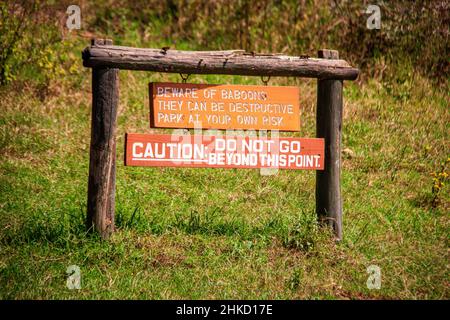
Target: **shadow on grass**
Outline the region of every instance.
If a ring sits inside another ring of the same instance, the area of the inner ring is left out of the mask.
[[[444,207],[445,205],[445,200],[444,200],[436,194],[434,194],[431,192],[426,192],[422,191],[422,192],[418,194],[414,197],[412,199],[408,199],[411,205],[412,205],[417,208],[420,208],[437,213],[441,211],[440,209]]]
[[[18,245],[40,243],[49,243],[57,245],[66,245],[70,242],[77,242],[88,239],[100,239],[100,237],[94,233],[87,231],[85,221],[85,210],[80,207],[80,210],[73,212],[38,212],[28,216],[18,223],[7,228],[0,234],[0,244],[11,245]]]
[[[285,247],[305,251],[312,249],[317,241],[320,228],[314,213],[306,212],[292,216],[277,215],[261,221],[255,226],[240,218],[226,218],[220,209],[215,209],[203,214],[193,211],[188,214],[174,214],[169,219],[163,220],[159,217],[143,218],[143,211],[137,205],[132,211],[118,210],[116,214],[116,225],[118,232],[122,230],[131,230],[136,233],[160,235],[167,232],[181,232],[192,235],[217,236],[223,236],[234,237],[244,241],[256,239],[269,242],[274,237],[278,238]],[[95,233],[87,231],[85,225],[85,211],[81,206],[79,210],[73,213],[68,212],[38,213],[29,216],[17,226],[5,229],[0,236],[0,243],[7,245],[18,245],[38,243],[49,243],[59,246],[66,246],[70,243],[77,243],[87,240],[101,241],[99,236]]]

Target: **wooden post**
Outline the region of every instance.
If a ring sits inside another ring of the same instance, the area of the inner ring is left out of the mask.
[[[84,67],[102,67],[170,73],[203,74],[216,74],[266,76],[304,77],[324,79],[356,80],[359,70],[350,66],[346,61],[338,59],[321,59],[307,58],[300,56],[289,56],[277,54],[266,54],[248,53],[241,50],[211,51],[184,51],[168,49],[134,48],[110,45],[106,46],[91,46],[84,49],[82,55]]]
[[[339,80],[319,79],[317,90],[317,113],[316,117],[317,125],[316,137],[325,139],[325,170],[321,171],[316,171],[316,211],[320,221],[328,223],[333,228],[337,241],[342,240],[342,205],[340,185],[341,153],[341,130],[342,124],[343,92],[343,81]],[[330,59],[339,59],[338,51],[332,50],[320,50],[318,53],[319,58]]]
[[[106,68],[100,67],[92,69],[92,115],[88,192],[87,211],[86,225],[89,230],[95,229],[105,239],[109,237],[114,230],[115,200],[115,166],[116,144],[116,119],[117,115],[119,90],[118,83],[118,69]],[[92,46],[112,45],[112,40],[92,39]]]

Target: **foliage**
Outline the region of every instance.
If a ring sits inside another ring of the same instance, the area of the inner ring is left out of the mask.
[[[55,15],[55,7],[41,1],[14,1],[8,0],[0,3],[0,45],[2,49],[0,55],[0,85],[4,86],[14,80],[29,81],[39,84],[42,89],[47,90],[51,81],[62,76],[65,72],[65,66],[66,56],[64,52],[67,48],[62,41],[61,24]]]
[[[432,191],[433,198],[432,203],[433,207],[436,207],[438,202],[439,198],[438,198],[441,191],[445,185],[446,181],[448,181],[450,176],[449,172],[447,172],[447,167],[450,163],[450,157],[448,157],[444,163],[442,163],[440,170],[436,171],[431,174],[433,178],[433,182]]]
[[[408,63],[412,64],[424,74],[441,79],[446,79],[449,72],[449,56],[450,5],[448,1],[377,1],[381,11],[381,30],[368,30],[365,23],[369,16],[365,10],[372,1],[284,0],[225,0],[209,1],[205,0],[135,1],[104,1],[102,5],[96,5],[97,14],[89,24],[92,29],[98,28],[111,35],[122,35],[131,25],[135,25],[144,39],[166,45],[171,44],[176,47],[185,42],[192,43],[196,49],[243,49],[256,52],[279,52],[296,55],[305,54],[315,56],[318,49],[326,47],[340,50],[341,56],[362,69],[366,77],[381,76],[387,64]]]

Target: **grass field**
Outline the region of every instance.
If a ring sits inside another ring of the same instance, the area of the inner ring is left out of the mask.
[[[388,76],[356,83],[344,82],[344,103],[342,193],[344,200],[344,240],[338,244],[333,242],[330,232],[316,224],[314,194],[315,172],[283,170],[274,176],[261,176],[258,170],[146,168],[122,166],[124,132],[164,132],[148,128],[148,81],[181,81],[178,75],[124,71],[120,71],[120,98],[117,158],[116,233],[107,243],[85,232],[85,223],[90,131],[91,71],[82,67],[80,53],[88,40],[74,37],[67,40],[73,42],[68,57],[76,64],[52,82],[44,99],[35,87],[24,84],[0,90],[0,299],[171,299],[175,298],[210,299],[381,299],[450,299],[448,266],[450,190],[448,185],[450,129],[449,91],[447,85],[437,85],[412,71],[412,66],[400,66]],[[287,135],[315,137],[316,80],[272,78],[270,84],[300,86],[302,132]],[[259,77],[193,76],[188,81],[206,83],[261,84]],[[380,266],[382,274],[381,290],[369,290],[366,285],[369,275],[365,270],[371,265]],[[81,290],[68,290],[66,269],[71,265],[79,265],[81,273]],[[436,188],[433,173],[445,184]]]

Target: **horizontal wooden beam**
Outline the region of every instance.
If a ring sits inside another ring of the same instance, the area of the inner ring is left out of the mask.
[[[91,46],[87,47],[82,54],[84,66],[95,68],[99,67],[174,73],[199,74],[218,74],[260,76],[286,76],[325,79],[356,80],[359,70],[350,66],[345,60],[338,59],[334,60],[304,57],[290,56],[278,54],[261,54],[249,53],[242,50],[214,51],[183,51],[167,49],[147,49],[119,46],[98,44],[94,41]]]

